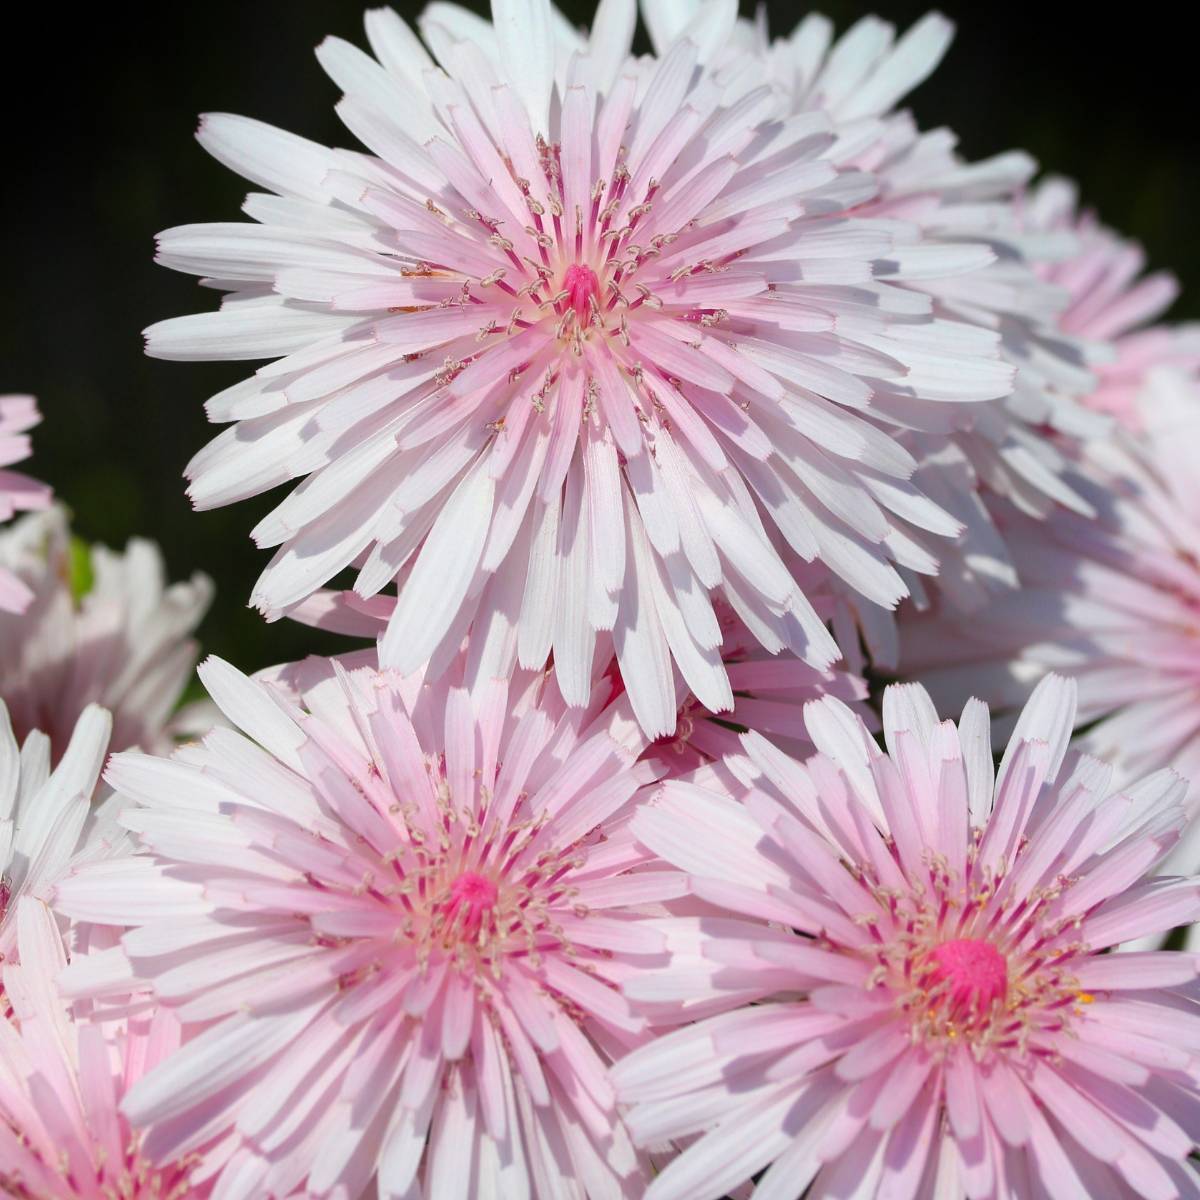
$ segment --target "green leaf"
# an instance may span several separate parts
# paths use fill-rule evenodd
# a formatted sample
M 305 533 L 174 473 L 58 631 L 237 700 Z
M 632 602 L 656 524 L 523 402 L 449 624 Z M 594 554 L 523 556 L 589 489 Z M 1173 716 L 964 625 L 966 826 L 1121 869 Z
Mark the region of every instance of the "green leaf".
M 93 589 L 95 581 L 88 543 L 73 534 L 70 539 L 68 561 L 68 579 L 72 595 L 77 604 Z

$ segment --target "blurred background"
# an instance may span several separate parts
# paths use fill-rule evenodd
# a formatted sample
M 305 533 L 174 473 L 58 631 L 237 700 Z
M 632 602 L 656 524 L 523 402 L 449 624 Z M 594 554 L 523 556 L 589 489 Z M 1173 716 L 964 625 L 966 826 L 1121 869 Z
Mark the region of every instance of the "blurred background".
M 341 645 L 288 622 L 267 625 L 245 605 L 255 578 L 269 558 L 250 543 L 247 531 L 280 499 L 280 492 L 213 512 L 192 514 L 181 475 L 188 458 L 219 430 L 205 422 L 204 399 L 246 375 L 253 365 L 160 363 L 143 357 L 140 330 L 157 319 L 215 306 L 216 295 L 152 263 L 154 233 L 180 223 L 237 219 L 246 184 L 204 154 L 192 138 L 198 112 L 221 110 L 251 115 L 327 143 L 352 141 L 332 112 L 337 93 L 310 53 L 323 36 L 334 33 L 362 44 L 360 0 L 206 0 L 194 4 L 19 5 L 24 32 L 8 31 L 0 122 L 6 170 L 0 197 L 6 282 L 0 292 L 0 390 L 36 393 L 46 419 L 35 432 L 31 473 L 49 482 L 74 511 L 77 533 L 118 547 L 135 532 L 160 542 L 174 579 L 201 568 L 217 582 L 217 600 L 200 632 L 205 647 L 249 670 Z M 1073 176 L 1105 222 L 1143 242 L 1153 268 L 1172 268 L 1185 287 L 1174 318 L 1200 318 L 1200 184 L 1191 42 L 1161 5 L 1141 5 L 1110 21 L 1093 5 L 944 3 L 959 33 L 942 68 L 909 101 L 922 126 L 950 125 L 969 159 L 1023 146 L 1053 172 Z M 822 4 L 841 29 L 871 10 L 904 28 L 928 8 L 917 0 Z M 806 10 L 791 3 L 767 3 L 772 30 L 787 31 Z M 570 0 L 561 6 L 577 22 L 587 22 L 593 5 Z M 411 21 L 422 6 L 405 2 L 396 7 Z

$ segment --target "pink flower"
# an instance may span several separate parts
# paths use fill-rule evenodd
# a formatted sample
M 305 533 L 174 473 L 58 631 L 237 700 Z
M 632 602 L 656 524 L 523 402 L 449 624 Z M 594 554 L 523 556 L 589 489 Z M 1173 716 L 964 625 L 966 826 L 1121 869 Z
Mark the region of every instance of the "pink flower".
M 1041 269 L 1044 277 L 1067 294 L 1070 303 L 1059 319 L 1059 327 L 1070 335 L 1109 347 L 1106 354 L 1094 367 L 1098 385 L 1085 398 L 1087 405 L 1116 417 L 1130 429 L 1141 430 L 1143 423 L 1141 408 L 1147 375 L 1155 367 L 1170 366 L 1195 376 L 1200 372 L 1200 325 L 1170 326 L 1156 323 L 1178 295 L 1178 281 L 1166 271 L 1143 276 L 1146 258 L 1141 247 L 1100 224 L 1095 212 L 1079 210 L 1077 188 L 1067 180 L 1054 178 L 1043 181 L 1023 206 L 1024 223 L 1033 232 L 1073 231 L 1078 241 L 1074 252 L 1069 258 Z
M 207 610 L 212 596 L 212 581 L 198 572 L 189 581 L 168 584 L 160 548 L 145 539 L 132 538 L 122 553 L 97 545 L 81 552 L 87 578 L 79 579 L 80 544 L 73 547 L 64 509 L 59 507 L 24 518 L 0 536 L 0 568 L 8 568 L 29 592 L 30 601 L 23 614 L 0 613 L 0 690 L 19 740 L 35 728 L 49 736 L 56 754 L 65 747 L 80 714 L 89 703 L 100 703 L 113 714 L 113 750 L 139 745 L 148 749 L 169 749 L 175 735 L 212 723 L 204 704 L 174 711 L 195 666 L 198 648 L 191 635 Z
M 58 889 L 57 904 L 72 917 L 133 927 L 121 940 L 133 980 L 145 983 L 195 1033 L 183 1048 L 131 1090 L 124 1109 L 136 1124 L 147 1124 L 146 1152 L 159 1162 L 177 1161 L 216 1133 L 236 1143 L 221 1177 L 221 1197 L 271 1197 L 304 1187 L 306 1197 L 357 1196 L 377 1172 L 380 1196 L 497 1194 L 540 1197 L 641 1197 L 647 1174 L 618 1117 L 606 1064 L 644 1038 L 645 1020 L 632 1012 L 619 985 L 661 958 L 664 941 L 652 915 L 683 890 L 680 875 L 643 868 L 651 859 L 628 832 L 629 803 L 653 772 L 598 724 L 581 730 L 581 710 L 554 717 L 527 699 L 511 705 L 505 683 L 466 689 L 313 662 L 293 674 L 292 687 L 308 679 L 301 709 L 288 703 L 284 687 L 250 681 L 217 659 L 200 668 L 207 687 L 241 733 L 219 728 L 169 760 L 129 752 L 114 758 L 108 779 L 131 806 L 122 817 L 146 853 L 81 870 Z M 64 978 L 70 994 L 98 994 L 112 986 L 110 964 L 73 963 Z
M 16 911 L 23 895 L 45 900 L 71 863 L 104 856 L 122 843 L 122 832 L 114 826 L 115 812 L 109 805 L 93 806 L 100 774 L 106 756 L 112 721 L 109 713 L 93 704 L 84 709 L 68 738 L 56 750 L 62 761 L 51 771 L 51 744 L 41 732 L 30 733 L 21 743 L 15 738 L 5 702 L 0 698 L 0 964 L 12 958 L 16 947 Z
M 922 681 L 941 707 L 959 704 L 976 694 L 1010 715 L 1047 671 L 1064 671 L 1078 679 L 1080 743 L 1086 751 L 1113 763 L 1122 783 L 1169 764 L 1187 778 L 1200 779 L 1200 498 L 1196 482 L 1196 452 L 1200 442 L 1200 383 L 1168 367 L 1152 370 L 1141 391 L 1144 431 L 1090 444 L 1076 468 L 1075 485 L 1091 499 L 1100 516 L 1090 521 L 1065 512 L 1037 522 L 1006 506 L 995 506 L 997 519 L 1023 582 L 1019 591 L 997 597 L 986 609 L 965 618 L 938 608 L 923 616 L 901 614 L 902 671 Z M 1200 826 L 1194 822 L 1171 864 L 1191 871 L 1200 852 Z M 1200 804 L 1200 794 L 1193 790 L 1190 809 Z
M 705 1018 L 630 1054 L 613 1072 L 635 1138 L 647 1144 L 682 1138 L 691 1144 L 647 1188 L 647 1200 L 714 1200 L 761 1171 L 754 1200 L 848 1197 L 1168 1197 L 1200 1195 L 1200 1177 L 1188 1161 L 1200 1112 L 1197 957 L 1179 952 L 1105 953 L 1111 946 L 1200 916 L 1200 882 L 1150 877 L 1183 828 L 1185 782 L 1169 771 L 1110 796 L 1108 767 L 1087 757 L 1062 767 L 1074 715 L 1074 686 L 1052 676 L 1033 694 L 994 778 L 986 706 L 970 701 L 959 724 L 939 722 L 928 695 L 915 684 L 888 688 L 884 698 L 885 755 L 846 708 L 830 697 L 809 706 L 809 731 L 823 753 L 800 766 L 750 735 L 744 746 L 756 769 L 744 784 L 671 782 L 632 822 L 638 839 L 690 877 L 694 892 L 726 915 L 665 923 L 675 954 L 670 968 L 628 981 L 628 993 L 645 1001 L 688 1003 Z
M 33 396 L 0 396 L 0 521 L 7 521 L 17 512 L 46 508 L 52 494 L 48 487 L 8 468 L 30 456 L 31 448 L 27 432 L 42 420 Z M 0 611 L 22 612 L 32 598 L 27 586 L 9 571 L 0 566 Z
M 330 150 L 240 117 L 206 116 L 198 137 L 214 155 L 270 191 L 250 196 L 245 209 L 257 224 L 188 225 L 160 236 L 163 264 L 218 280 L 231 291 L 221 310 L 162 322 L 148 332 L 150 354 L 170 359 L 278 359 L 208 404 L 211 419 L 235 423 L 190 463 L 192 501 L 209 508 L 307 477 L 253 532 L 259 545 L 280 547 L 252 596 L 268 617 L 282 615 L 351 564 L 364 599 L 396 582 L 399 597 L 380 651 L 383 664 L 409 674 L 470 636 L 503 645 L 503 670 L 552 664 L 568 704 L 586 704 L 597 637 L 611 633 L 635 712 L 650 737 L 671 732 L 676 712 L 673 665 L 711 712 L 729 708 L 713 596 L 820 670 L 837 650 L 772 538 L 776 531 L 802 561 L 822 560 L 853 589 L 889 607 L 907 591 L 897 568 L 929 572 L 960 522 L 909 482 L 916 464 L 900 433 L 1009 393 L 1013 370 L 998 359 L 998 332 L 939 317 L 906 280 L 974 276 L 995 254 L 971 237 L 929 249 L 914 222 L 857 212 L 879 192 L 872 174 L 830 159 L 840 133 L 823 113 L 789 117 L 752 60 L 712 65 L 736 18 L 731 4 L 709 7 L 657 58 L 631 59 L 632 3 L 604 0 L 590 35 L 575 34 L 544 0 L 496 0 L 494 26 L 443 4 L 430 8 L 420 27 L 436 62 L 394 13 L 369 12 L 366 31 L 378 61 L 333 38 L 317 54 L 345 94 L 338 111 L 371 154 Z
M 0 1016 L 0 1194 L 19 1200 L 201 1200 L 210 1190 L 195 1178 L 202 1171 L 199 1155 L 161 1166 L 149 1163 L 141 1152 L 141 1139 L 120 1109 L 123 1097 L 139 1078 L 163 1060 L 179 1043 L 179 1024 L 168 1011 L 143 1008 L 126 1017 L 72 1015 L 58 995 L 55 981 L 66 961 L 65 948 L 48 908 L 27 898 L 19 908 L 21 966 L 5 966 L 3 979 L 15 1011 L 6 1019 Z

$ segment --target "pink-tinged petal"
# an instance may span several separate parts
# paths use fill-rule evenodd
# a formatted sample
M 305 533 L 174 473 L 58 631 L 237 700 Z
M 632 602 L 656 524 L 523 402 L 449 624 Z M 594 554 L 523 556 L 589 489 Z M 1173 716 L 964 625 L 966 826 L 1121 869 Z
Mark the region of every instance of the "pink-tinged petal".
M 974 1138 L 979 1132 L 982 1116 L 981 1107 L 983 1078 L 962 1051 L 947 1056 L 943 1074 L 946 1112 L 956 1136 L 964 1141 Z
M 836 1069 L 838 1077 L 848 1082 L 856 1082 L 872 1076 L 896 1060 L 909 1046 L 910 1040 L 906 1032 L 894 1024 L 887 1024 L 870 1035 L 839 1060 Z
M 475 999 L 474 992 L 468 981 L 457 977 L 449 982 L 444 1000 L 445 1006 L 442 1029 L 442 1055 L 448 1061 L 455 1061 L 463 1056 L 470 1041 L 471 1032 L 475 1017 Z
M 880 1200 L 912 1200 L 918 1193 L 927 1159 L 932 1148 L 934 1130 L 939 1111 L 939 1093 L 936 1085 L 926 1085 L 893 1128 L 884 1155 L 883 1171 L 878 1192 Z
M 1056 1053 L 1069 1062 L 1077 1064 L 1098 1075 L 1134 1086 L 1142 1086 L 1150 1081 L 1150 1072 L 1143 1066 L 1125 1057 L 1102 1049 L 1089 1039 L 1077 1038 L 1060 1038 L 1055 1041 Z
M 754 954 L 765 961 L 795 972 L 802 977 L 852 984 L 865 984 L 870 973 L 867 965 L 811 947 L 798 938 L 793 941 L 764 941 L 754 945 Z
M 1087 1186 L 1080 1177 L 1072 1158 L 1064 1148 L 1059 1136 L 1036 1106 L 1027 1101 L 1028 1106 L 1025 1110 L 1030 1124 L 1030 1148 L 1043 1187 L 1054 1200 L 1066 1200 L 1087 1194 Z
M 1056 1070 L 1038 1063 L 1031 1074 L 1030 1083 L 1031 1092 L 1089 1153 L 1104 1162 L 1115 1163 L 1122 1153 L 1122 1139 L 1116 1124 L 1107 1117 L 1089 1100 L 1074 1088 Z
M 747 1178 L 787 1148 L 793 1136 L 786 1126 L 786 1117 L 797 1101 L 793 1093 L 786 1092 L 759 1101 L 703 1137 L 689 1156 L 676 1159 L 657 1176 L 646 1193 L 647 1200 L 716 1200 L 737 1183 Z
M 1165 1040 L 1157 1029 L 1149 1030 L 1144 1034 L 1132 1031 L 1118 1022 L 1110 1028 L 1105 1020 L 1088 1021 L 1079 1033 L 1090 1045 L 1169 1075 L 1178 1074 L 1186 1075 L 1195 1071 L 1194 1053 L 1191 1048 L 1185 1049 Z
M 1078 965 L 1074 973 L 1081 987 L 1087 990 L 1138 990 L 1175 987 L 1192 982 L 1200 971 L 1200 966 L 1194 956 L 1165 951 L 1099 956 Z
M 924 1087 L 934 1067 L 930 1057 L 919 1050 L 911 1050 L 888 1068 L 886 1084 L 872 1108 L 869 1120 L 872 1127 L 882 1131 L 890 1129 L 903 1117 Z
M 1120 1081 L 1095 1072 L 1076 1063 L 1069 1063 L 1063 1068 L 1065 1076 L 1126 1131 L 1132 1134 L 1153 1151 L 1169 1159 L 1184 1159 L 1191 1153 L 1192 1139 L 1179 1125 L 1140 1094 Z
M 1080 934 L 1089 946 L 1097 950 L 1200 919 L 1200 885 L 1188 880 L 1165 880 L 1132 888 L 1122 896 L 1111 898 L 1080 925 Z
M 989 1071 L 977 1073 L 976 1077 L 982 1097 L 986 1106 L 988 1119 L 1004 1142 L 1012 1146 L 1026 1145 L 1033 1134 L 1028 1112 L 1032 1102 L 1028 1097 L 1026 1086 L 1021 1076 L 1006 1063 L 997 1061 Z

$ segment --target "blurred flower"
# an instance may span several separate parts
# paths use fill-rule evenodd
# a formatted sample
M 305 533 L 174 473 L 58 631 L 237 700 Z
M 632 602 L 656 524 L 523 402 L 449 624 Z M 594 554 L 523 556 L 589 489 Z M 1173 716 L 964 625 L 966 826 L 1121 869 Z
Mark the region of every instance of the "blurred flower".
M 1089 444 L 1076 469 L 1075 486 L 1088 496 L 1100 515 L 1093 521 L 1062 512 L 1036 522 L 1004 505 L 996 506 L 996 516 L 1023 582 L 1019 591 L 997 597 L 989 607 L 965 618 L 938 608 L 925 615 L 901 615 L 902 669 L 927 687 L 940 707 L 956 705 L 975 694 L 1010 715 L 1047 671 L 1061 671 L 1078 679 L 1081 747 L 1115 765 L 1121 783 L 1168 764 L 1190 779 L 1200 779 L 1200 498 L 1195 460 L 1200 442 L 1200 384 L 1170 368 L 1153 370 L 1141 391 L 1144 432 Z M 1172 862 L 1191 871 L 1200 861 L 1200 825 L 1194 823 Z M 1192 792 L 1192 808 L 1200 803 L 1200 793 Z
M 8 395 L 0 397 L 0 521 L 6 521 L 19 511 L 42 509 L 50 503 L 51 489 L 7 468 L 29 457 L 31 449 L 27 432 L 42 420 L 33 397 Z M 0 567 L 0 611 L 22 612 L 32 598 L 28 588 L 10 572 Z
M 61 753 L 84 706 L 95 702 L 110 710 L 113 718 L 112 748 L 167 749 L 174 736 L 211 723 L 204 704 L 173 714 L 193 671 L 199 647 L 190 636 L 208 608 L 212 594 L 212 581 L 198 572 L 187 583 L 166 584 L 161 552 L 153 542 L 132 538 L 123 553 L 73 542 L 62 507 L 27 517 L 0 535 L 0 567 L 8 569 L 30 591 L 30 603 L 21 615 L 0 612 L 0 692 L 19 740 L 36 728 L 48 736 L 56 754 Z
M 1073 684 L 1051 676 L 1028 704 L 994 778 L 986 707 L 973 700 L 958 725 L 939 721 L 927 694 L 914 684 L 888 688 L 884 700 L 885 756 L 846 707 L 829 698 L 809 706 L 809 732 L 824 752 L 800 766 L 754 736 L 745 745 L 759 774 L 724 791 L 673 780 L 632 821 L 637 838 L 690 877 L 694 892 L 730 915 L 663 923 L 676 952 L 669 968 L 628 981 L 633 998 L 687 1001 L 706 1018 L 632 1053 L 613 1072 L 635 1139 L 646 1144 L 681 1138 L 688 1146 L 649 1186 L 646 1200 L 713 1200 L 760 1173 L 754 1198 L 943 1196 L 1160 1197 L 1197 1194 L 1200 1177 L 1188 1161 L 1197 1124 L 1197 959 L 1182 952 L 1105 954 L 1111 946 L 1200 916 L 1200 882 L 1149 877 L 1183 829 L 1185 782 L 1168 770 L 1110 796 L 1108 767 L 1088 758 L 1061 769 L 1075 713 Z
M 283 684 L 251 681 L 217 659 L 200 668 L 211 695 L 242 733 L 220 727 L 170 760 L 130 752 L 114 758 L 107 778 L 132 806 L 122 817 L 147 852 L 78 872 L 58 887 L 57 904 L 70 917 L 133 927 L 121 941 L 133 975 L 197 1031 L 181 1050 L 132 1089 L 123 1108 L 134 1122 L 149 1124 L 145 1150 L 156 1162 L 175 1162 L 206 1134 L 227 1131 L 237 1144 L 225 1169 L 246 1195 L 357 1196 L 377 1170 L 379 1195 L 589 1197 L 642 1197 L 647 1176 L 618 1116 L 606 1070 L 609 1060 L 643 1039 L 645 1023 L 621 996 L 620 984 L 660 958 L 664 943 L 653 914 L 685 888 L 679 874 L 640 869 L 651 859 L 628 834 L 629 803 L 654 772 L 599 725 L 580 732 L 580 711 L 511 702 L 504 682 L 472 692 L 440 682 L 412 686 L 385 673 L 311 661 L 290 677 L 304 708 L 288 703 Z M 111 987 L 109 965 L 80 962 L 63 977 L 71 995 L 92 995 Z
M 544 0 L 496 0 L 494 26 L 447 4 L 429 8 L 421 29 L 439 67 L 400 19 L 383 9 L 366 16 L 375 60 L 333 38 L 317 54 L 345 94 L 337 110 L 372 155 L 330 150 L 241 117 L 206 116 L 198 137 L 216 157 L 271 191 L 246 200 L 252 224 L 192 225 L 161 235 L 159 261 L 230 290 L 221 310 L 162 322 L 148 331 L 149 353 L 170 359 L 279 359 L 208 403 L 211 419 L 236 423 L 192 460 L 190 494 L 199 508 L 227 503 L 308 476 L 253 532 L 260 545 L 280 547 L 252 597 L 268 616 L 282 615 L 351 564 L 363 598 L 397 581 L 399 599 L 381 647 L 381 662 L 408 675 L 470 635 L 503 645 L 502 671 L 552 663 L 567 703 L 585 704 L 597 635 L 610 632 L 634 710 L 650 737 L 670 733 L 676 717 L 673 663 L 706 709 L 726 712 L 733 703 L 712 596 L 818 670 L 836 658 L 836 648 L 771 537 L 777 530 L 802 561 L 821 560 L 853 590 L 889 608 L 908 590 L 898 571 L 936 572 L 939 546 L 960 533 L 960 522 L 909 482 L 917 463 L 900 436 L 1009 393 L 1013 369 L 998 359 L 999 331 L 935 312 L 929 295 L 907 285 L 961 277 L 964 289 L 996 256 L 971 234 L 926 245 L 918 222 L 868 210 L 880 182 L 842 153 L 848 136 L 822 111 L 789 117 L 753 57 L 713 64 L 733 30 L 734 6 L 709 6 L 655 58 L 629 58 L 633 5 L 604 0 L 589 37 L 572 32 Z
M 1065 291 L 1070 301 L 1058 324 L 1067 333 L 1098 345 L 1099 361 L 1093 366 L 1098 385 L 1083 398 L 1090 407 L 1117 417 L 1128 429 L 1142 429 L 1141 400 L 1147 376 L 1154 367 L 1169 366 L 1196 375 L 1200 368 L 1200 325 L 1169 326 L 1155 323 L 1176 298 L 1179 283 L 1168 271 L 1142 277 L 1146 259 L 1141 247 L 1101 225 L 1092 211 L 1079 212 L 1076 186 L 1065 179 L 1046 179 L 1032 192 L 1022 210 L 1024 226 L 1035 231 L 1069 230 L 1076 235 L 1077 248 L 1069 258 L 1040 269 L 1045 278 Z

